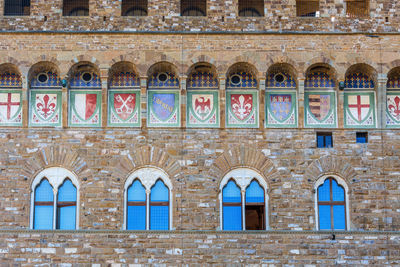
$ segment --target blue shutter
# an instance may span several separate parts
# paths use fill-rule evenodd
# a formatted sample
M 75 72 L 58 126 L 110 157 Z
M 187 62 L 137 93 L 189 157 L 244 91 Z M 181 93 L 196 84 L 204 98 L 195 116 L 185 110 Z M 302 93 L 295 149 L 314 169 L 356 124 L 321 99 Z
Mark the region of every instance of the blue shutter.
M 53 229 L 53 204 L 49 205 L 35 205 L 34 210 L 34 222 L 33 229 Z M 40 184 L 36 187 L 35 192 L 35 197 L 34 202 L 54 202 L 54 198 L 53 189 L 47 179 L 43 179 Z
M 343 201 L 345 200 L 344 195 L 344 191 L 343 187 L 339 186 L 336 180 L 332 179 L 332 201 Z
M 58 207 L 57 212 L 57 229 L 71 230 L 76 229 L 76 210 L 77 192 L 76 188 L 70 180 L 66 179 L 58 191 L 58 203 L 65 202 L 75 202 L 75 205 L 67 206 L 62 206 Z
M 334 225 L 334 230 L 344 230 L 346 229 L 345 222 L 345 209 L 344 205 L 334 205 L 333 207 Z
M 158 180 L 151 190 L 150 199 L 150 230 L 169 230 L 169 205 L 163 206 L 157 205 L 153 205 L 152 202 L 164 202 L 169 203 L 169 190 L 161 180 Z
M 331 230 L 331 207 L 328 205 L 319 205 L 319 222 L 320 230 Z
M 241 196 L 241 192 L 239 188 L 234 181 L 230 180 L 227 184 L 223 189 L 223 230 L 242 230 L 242 217 Z M 238 203 L 238 206 L 224 206 L 224 203 Z
M 329 179 L 326 179 L 324 182 L 324 184 L 318 187 L 318 201 L 330 201 L 330 183 Z
M 253 180 L 247 188 L 246 191 L 246 203 L 263 203 L 264 201 L 264 191 L 257 181 Z
M 127 207 L 127 230 L 146 230 L 146 205 L 140 205 L 135 206 L 129 205 Z M 135 180 L 132 184 L 127 191 L 127 202 L 146 202 L 146 193 L 144 187 L 139 180 Z

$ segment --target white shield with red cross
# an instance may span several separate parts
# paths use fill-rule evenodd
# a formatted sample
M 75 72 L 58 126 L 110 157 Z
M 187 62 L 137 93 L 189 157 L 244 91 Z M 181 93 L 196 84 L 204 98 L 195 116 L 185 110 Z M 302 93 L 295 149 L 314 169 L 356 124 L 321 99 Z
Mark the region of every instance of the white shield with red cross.
M 0 92 L 0 123 L 9 123 L 16 122 L 21 115 L 21 93 L 4 92 Z M 19 120 L 21 119 L 20 117 Z
M 367 117 L 370 112 L 371 105 L 370 104 L 370 96 L 368 95 L 349 95 L 348 98 L 348 108 L 354 119 L 355 118 L 358 122 L 362 122 Z

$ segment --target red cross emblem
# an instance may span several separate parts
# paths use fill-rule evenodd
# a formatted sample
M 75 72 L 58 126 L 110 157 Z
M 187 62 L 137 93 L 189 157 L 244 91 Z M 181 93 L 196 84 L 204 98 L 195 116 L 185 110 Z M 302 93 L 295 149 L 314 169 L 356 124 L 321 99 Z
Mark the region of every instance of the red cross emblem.
M 12 114 L 12 107 L 15 106 L 20 106 L 20 98 L 19 94 L 7 93 L 6 95 L 7 100 L 4 102 L 0 102 L 0 107 L 5 106 L 6 110 L 6 114 L 7 120 L 11 120 L 10 119 L 14 114 Z M 13 102 L 13 96 L 17 98 L 18 100 L 18 102 Z M 4 116 L 4 111 L 5 110 L 1 110 L 0 112 L 2 112 Z M 1 97 L 0 99 L 4 99 L 4 97 Z M 15 109 L 14 113 L 17 111 Z M 2 94 L 3 96 L 6 94 Z
M 349 96 L 349 102 L 348 107 L 350 111 L 352 114 L 357 116 L 358 120 L 358 121 L 362 121 L 366 115 L 367 115 L 370 108 L 370 105 L 369 100 L 370 102 L 369 96 L 354 95 L 350 95 L 352 96 Z

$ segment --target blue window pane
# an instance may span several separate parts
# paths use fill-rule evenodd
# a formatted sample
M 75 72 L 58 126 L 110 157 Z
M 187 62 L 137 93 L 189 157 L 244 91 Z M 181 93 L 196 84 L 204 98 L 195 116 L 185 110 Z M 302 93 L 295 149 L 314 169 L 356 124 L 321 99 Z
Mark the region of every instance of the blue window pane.
M 364 136 L 357 136 L 356 139 L 356 143 L 366 143 L 366 137 Z
M 128 201 L 131 201 L 142 202 L 146 201 L 146 193 L 145 189 L 139 180 L 135 180 L 132 184 L 128 189 L 127 195 Z
M 320 135 L 318 135 L 317 138 L 317 147 L 319 148 L 323 148 L 325 146 L 324 141 L 324 136 Z
M 326 179 L 324 182 L 324 184 L 318 187 L 318 201 L 330 201 L 330 183 L 329 179 Z
M 68 206 L 64 207 L 59 207 L 57 210 L 57 229 L 69 230 L 73 230 L 76 229 L 76 206 Z
M 151 206 L 150 209 L 150 230 L 168 230 L 169 228 L 169 207 L 167 206 Z
M 227 202 L 234 203 L 241 202 L 241 193 L 240 189 L 236 184 L 234 181 L 230 180 L 227 184 L 223 189 L 223 202 Z
M 345 230 L 345 209 L 344 205 L 335 205 L 334 207 L 333 205 L 334 221 L 334 230 Z
M 320 230 L 330 230 L 332 229 L 331 224 L 331 210 L 330 206 L 324 205 L 319 205 L 319 224 Z
M 325 136 L 325 143 L 326 147 L 332 147 L 332 136 Z
M 332 193 L 333 201 L 344 201 L 344 191 L 343 187 L 339 186 L 337 182 L 335 182 L 337 181 L 332 179 Z
M 241 206 L 224 206 L 223 209 L 223 230 L 242 230 L 242 211 Z
M 150 197 L 150 201 L 158 201 L 156 202 L 165 201 L 169 201 L 169 191 L 168 189 L 162 181 L 163 180 L 158 180 L 154 186 L 152 187 Z
M 128 206 L 127 209 L 127 229 L 130 230 L 145 230 L 146 228 L 146 206 Z
M 259 202 L 257 203 L 264 202 L 264 192 L 263 188 L 259 185 L 257 181 L 253 180 L 246 190 L 246 203 Z
M 36 229 L 42 229 L 44 230 L 53 229 L 53 206 L 35 206 L 34 211 L 34 224 L 33 228 Z
M 54 197 L 53 190 L 52 186 L 50 184 L 47 179 L 43 179 L 40 184 L 36 187 L 35 192 L 35 201 L 47 201 L 45 202 L 53 201 Z
M 58 191 L 58 201 L 60 202 L 65 201 L 69 201 L 76 202 L 77 198 L 77 192 L 76 188 L 73 184 L 69 179 L 66 179 Z

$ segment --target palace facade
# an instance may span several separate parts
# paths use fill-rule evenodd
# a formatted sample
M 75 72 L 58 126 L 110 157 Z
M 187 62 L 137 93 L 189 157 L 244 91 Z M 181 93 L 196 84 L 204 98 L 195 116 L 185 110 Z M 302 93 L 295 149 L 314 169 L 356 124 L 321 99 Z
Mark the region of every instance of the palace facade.
M 238 265 L 292 266 L 345 265 L 400 265 L 400 67 L 399 2 L 386 0 L 318 1 L 187 1 L 110 1 L 59 0 L 55 1 L 0 0 L 0 160 L 0 265 L 125 266 L 132 264 L 169 266 Z

